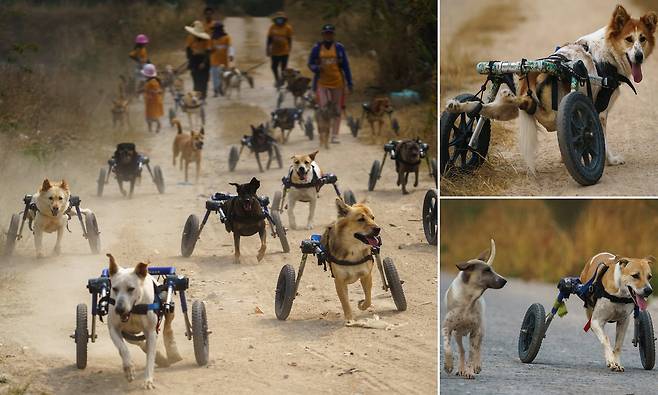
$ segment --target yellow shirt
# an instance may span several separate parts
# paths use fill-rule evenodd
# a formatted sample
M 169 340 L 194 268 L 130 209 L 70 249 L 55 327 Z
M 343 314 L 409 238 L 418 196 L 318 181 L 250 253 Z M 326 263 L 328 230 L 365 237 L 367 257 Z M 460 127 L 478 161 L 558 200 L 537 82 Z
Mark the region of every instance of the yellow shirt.
M 212 66 L 228 66 L 228 50 L 231 45 L 231 39 L 229 35 L 225 35 L 219 38 L 211 40 L 212 46 L 210 58 L 210 62 Z
M 143 88 L 144 90 L 144 97 L 146 117 L 148 119 L 158 119 L 164 115 L 163 102 L 163 91 L 159 81 L 155 78 L 149 78 L 145 83 Z
M 187 36 L 186 43 L 187 47 L 191 48 L 193 54 L 197 55 L 205 53 L 208 50 L 210 50 L 211 46 L 210 40 L 199 39 L 195 36 L 191 34 Z
M 269 30 L 268 35 L 271 39 L 271 56 L 284 56 L 290 54 L 290 48 L 289 41 L 292 37 L 293 33 L 292 27 L 287 23 L 282 26 L 279 26 L 275 24 L 272 25 Z
M 136 48 L 129 52 L 129 56 L 134 59 L 138 61 L 142 64 L 146 63 L 146 62 L 148 58 L 146 47 L 139 47 L 141 48 Z
M 321 43 L 319 58 L 320 56 L 320 73 L 318 81 L 318 86 L 326 88 L 339 88 L 343 87 L 343 78 L 342 73 L 338 64 L 338 60 L 336 48 L 334 42 L 328 49 Z

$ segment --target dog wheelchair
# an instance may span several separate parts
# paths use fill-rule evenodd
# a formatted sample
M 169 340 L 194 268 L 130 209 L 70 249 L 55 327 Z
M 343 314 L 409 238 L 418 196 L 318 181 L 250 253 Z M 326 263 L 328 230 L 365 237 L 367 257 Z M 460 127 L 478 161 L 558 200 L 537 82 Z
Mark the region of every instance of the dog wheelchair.
M 326 247 L 321 244 L 321 235 L 317 234 L 313 234 L 310 239 L 302 240 L 300 247 L 302 256 L 297 276 L 295 276 L 295 271 L 292 265 L 288 264 L 284 265 L 281 270 L 278 277 L 275 294 L 275 311 L 276 317 L 280 320 L 286 320 L 290 313 L 294 300 L 298 294 L 299 286 L 308 256 L 312 255 L 317 258 L 318 266 L 323 266 L 326 272 L 329 256 Z M 380 256 L 380 247 L 372 247 L 371 251 L 382 279 L 382 289 L 385 291 L 390 291 L 394 302 L 398 311 L 405 311 L 407 307 L 406 297 L 402 286 L 404 282 L 400 280 L 398 272 L 392 259 L 388 257 L 384 258 L 382 263 Z
M 237 194 L 232 194 L 217 192 L 210 197 L 206 202 L 206 211 L 200 225 L 199 224 L 199 219 L 196 215 L 191 214 L 186 221 L 183 231 L 181 245 L 181 256 L 186 257 L 191 256 L 202 231 L 206 224 L 209 217 L 212 212 L 217 213 L 222 224 L 231 220 L 226 214 L 226 209 L 225 205 L 229 200 L 237 197 Z M 265 196 L 259 196 L 258 200 L 261 206 L 266 219 L 270 226 L 272 237 L 279 238 L 284 253 L 288 253 L 290 249 L 285 230 L 282 223 L 278 212 L 274 211 L 270 213 L 268 209 L 269 201 L 269 197 Z
M 276 141 L 269 133 L 263 132 L 262 134 L 244 135 L 241 141 L 241 145 L 239 150 L 235 145 L 232 145 L 229 152 L 228 165 L 229 163 L 229 171 L 234 171 L 245 147 L 255 154 L 256 159 L 260 172 L 264 172 L 260 159 L 260 154 L 267 152 L 269 157 L 266 167 L 269 171 L 273 156 L 275 157 L 279 168 L 283 168 L 283 164 L 280 150 Z
M 347 124 L 350 129 L 352 136 L 356 138 L 363 124 L 363 120 L 365 119 L 368 114 L 374 113 L 371 107 L 371 103 L 362 103 L 362 112 L 360 117 L 356 119 L 353 115 L 348 115 L 346 119 Z M 392 116 L 393 110 L 385 112 L 389 120 L 392 129 L 396 135 L 399 135 L 400 126 L 398 120 Z
M 24 195 L 23 202 L 25 206 L 24 211 L 12 215 L 5 242 L 4 251 L 4 256 L 10 256 L 13 254 L 15 247 L 17 241 L 21 240 L 25 221 L 28 220 L 28 227 L 32 232 L 32 219 L 27 217 L 31 212 L 31 218 L 35 217 L 38 210 L 32 195 Z M 84 220 L 80 205 L 81 199 L 77 196 L 70 196 L 69 201 L 69 208 L 64 214 L 70 220 L 74 215 L 79 219 L 83 237 L 88 240 L 89 246 L 92 254 L 98 254 L 100 251 L 100 233 L 96 217 L 93 212 L 84 215 Z M 73 214 L 72 209 L 76 211 Z
M 554 54 L 544 59 L 515 62 L 500 61 L 480 62 L 476 67 L 479 74 L 488 75 L 479 92 L 474 95 L 468 93 L 459 95 L 454 99 L 460 102 L 478 101 L 482 104 L 494 102 L 502 84 L 506 84 L 512 92 L 516 95 L 513 74 L 519 74 L 525 79 L 529 73 L 549 73 L 556 82 L 553 87 L 552 107 L 557 113 L 557 136 L 562 160 L 573 179 L 583 186 L 593 185 L 598 182 L 603 173 L 605 162 L 605 139 L 598 114 L 606 109 L 611 95 L 621 82 L 631 82 L 621 75 L 610 75 L 604 78 L 589 74 L 582 60 L 569 61 L 563 56 Z M 485 161 L 489 147 L 491 128 L 490 120 L 480 115 L 481 105 L 470 113 L 452 113 L 444 111 L 441 116 L 440 144 L 441 148 L 440 158 L 441 174 L 446 175 L 452 172 L 471 172 L 479 168 Z M 557 81 L 568 81 L 572 90 L 558 102 L 557 91 Z M 592 84 L 603 87 L 596 100 L 592 96 Z M 486 98 L 482 98 L 490 80 L 492 87 Z M 582 86 L 587 86 L 587 95 L 577 91 Z
M 174 106 L 173 108 L 169 108 L 168 115 L 170 126 L 174 127 L 174 120 L 178 118 L 178 111 L 181 110 L 186 113 L 188 109 L 184 101 L 184 94 L 181 92 L 176 92 L 171 94 L 173 94 Z M 199 109 L 199 114 L 201 122 L 201 127 L 205 126 L 206 117 L 205 114 L 205 101 L 195 107 L 188 108 L 193 110 L 198 107 Z
M 178 293 L 186 327 L 185 336 L 193 342 L 195 358 L 198 365 L 203 366 L 208 363 L 209 353 L 209 331 L 206 313 L 205 302 L 197 300 L 192 304 L 191 321 L 190 321 L 185 293 L 189 286 L 189 278 L 176 275 L 176 267 L 148 267 L 149 275 L 156 277 L 157 284 L 154 304 L 146 306 L 145 312 L 136 312 L 136 314 L 144 314 L 149 310 L 153 310 L 158 318 L 158 331 L 162 319 L 166 313 L 171 313 L 175 311 L 174 295 Z M 102 270 L 101 277 L 89 279 L 86 287 L 91 295 L 91 332 L 88 328 L 88 308 L 86 303 L 78 304 L 76 308 L 76 326 L 74 334 L 70 336 L 76 342 L 76 365 L 78 369 L 85 369 L 87 365 L 87 352 L 89 340 L 93 343 L 97 340 L 96 325 L 96 317 L 103 323 L 103 317 L 109 313 L 109 305 L 114 302 L 110 297 L 111 286 L 108 268 Z M 135 335 L 123 332 L 123 338 L 132 341 L 140 341 L 145 340 L 144 334 Z M 134 312 L 136 308 L 142 306 L 138 305 L 133 308 Z
M 608 267 L 604 263 L 602 270 L 598 270 L 587 283 L 582 283 L 578 277 L 566 277 L 561 279 L 557 286 L 559 292 L 549 314 L 545 314 L 544 307 L 539 303 L 532 304 L 525 313 L 522 323 L 518 341 L 518 354 L 521 361 L 525 363 L 531 363 L 537 355 L 550 324 L 555 316 L 562 317 L 568 313 L 564 300 L 575 294 L 588 306 L 593 306 L 597 298 L 602 297 L 601 294 L 605 292 L 601 280 Z M 632 342 L 633 346 L 638 347 L 642 365 L 645 370 L 652 370 L 655 363 L 655 339 L 652 321 L 649 311 L 641 310 L 630 298 L 630 301 L 620 301 L 620 303 L 634 303 L 633 315 L 634 321 L 634 333 Z M 585 331 L 589 330 L 590 322 L 584 327 Z
M 337 196 L 341 197 L 340 191 L 337 185 L 337 176 L 331 173 L 330 173 L 318 178 L 314 171 L 312 183 L 296 185 L 292 182 L 290 174 L 282 178 L 283 192 L 279 191 L 275 192 L 272 203 L 272 210 L 280 213 L 283 212 L 285 199 L 288 191 L 291 187 L 304 188 L 315 188 L 317 192 L 326 184 L 330 184 L 332 185 Z M 354 194 L 350 189 L 346 189 L 342 196 L 344 202 L 349 205 L 352 205 L 356 203 L 356 199 Z
M 431 189 L 426 192 L 423 203 L 422 212 L 422 218 L 424 234 L 425 234 L 427 242 L 431 245 L 437 245 L 438 239 L 438 195 L 436 189 Z
M 286 143 L 296 124 L 302 129 L 309 140 L 313 140 L 314 136 L 314 127 L 313 122 L 310 116 L 304 121 L 303 116 L 304 108 L 279 108 L 271 113 L 272 129 L 280 128 L 282 133 L 282 142 Z
M 390 140 L 388 143 L 384 144 L 384 155 L 382 161 L 376 160 L 373 163 L 369 174 L 368 187 L 368 191 L 374 191 L 377 182 L 381 177 L 381 173 L 387 157 L 390 156 L 391 160 L 398 162 L 403 160 L 397 156 L 397 148 L 403 140 Z M 429 144 L 425 143 L 419 139 L 413 140 L 417 143 L 420 149 L 420 160 L 416 163 L 408 163 L 411 165 L 417 165 L 424 159 L 425 159 L 431 175 L 437 183 L 436 159 L 430 159 L 427 153 L 429 149 Z
M 149 158 L 138 153 L 135 149 L 135 144 L 131 143 L 118 143 L 115 153 L 108 161 L 108 169 L 101 168 L 97 182 L 97 196 L 102 196 L 104 190 L 104 186 L 109 183 L 110 175 L 114 174 L 124 197 L 126 193 L 123 188 L 123 182 L 130 182 L 130 189 L 128 196 L 132 197 L 135 181 L 141 178 L 142 166 L 146 167 L 159 193 L 163 194 L 165 190 L 164 178 L 160 166 L 156 166 L 151 170 Z M 122 163 L 122 156 L 132 151 L 132 156 L 129 158 L 127 163 Z

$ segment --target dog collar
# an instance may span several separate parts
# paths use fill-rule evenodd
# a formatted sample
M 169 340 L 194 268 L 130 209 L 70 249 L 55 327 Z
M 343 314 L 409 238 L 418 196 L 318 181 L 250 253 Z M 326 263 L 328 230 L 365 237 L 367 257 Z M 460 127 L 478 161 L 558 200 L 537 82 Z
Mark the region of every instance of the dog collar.
M 364 263 L 368 261 L 372 261 L 373 259 L 372 253 L 369 254 L 357 260 L 353 261 L 343 259 L 339 259 L 334 256 L 330 251 L 328 245 L 329 247 L 329 234 L 327 231 L 327 238 L 326 236 L 327 241 L 326 246 L 321 244 L 326 256 L 326 259 L 328 262 L 343 266 L 353 266 L 358 265 Z

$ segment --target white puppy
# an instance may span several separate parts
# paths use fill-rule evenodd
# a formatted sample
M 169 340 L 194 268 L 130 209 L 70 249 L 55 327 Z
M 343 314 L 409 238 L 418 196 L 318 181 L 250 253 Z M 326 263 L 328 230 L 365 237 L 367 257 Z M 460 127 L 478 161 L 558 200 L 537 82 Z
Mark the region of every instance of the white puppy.
M 306 229 L 313 229 L 313 221 L 318 195 L 318 191 L 315 184 L 322 175 L 321 171 L 315 160 L 318 150 L 308 155 L 295 155 L 291 157 L 292 163 L 289 170 L 290 188 L 288 192 L 288 208 L 289 226 L 293 229 L 297 228 L 294 212 L 295 205 L 297 201 L 309 203 L 309 214 Z

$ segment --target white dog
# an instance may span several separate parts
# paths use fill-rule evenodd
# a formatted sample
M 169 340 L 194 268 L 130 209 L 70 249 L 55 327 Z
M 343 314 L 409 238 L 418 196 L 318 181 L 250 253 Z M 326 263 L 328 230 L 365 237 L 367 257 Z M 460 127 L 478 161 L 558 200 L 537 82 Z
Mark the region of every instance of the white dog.
M 171 325 L 174 317 L 173 313 L 165 314 L 163 334 L 167 358 L 156 350 L 158 316 L 154 310 L 147 305 L 157 303 L 155 290 L 156 282 L 148 272 L 147 263 L 138 263 L 134 269 L 127 269 L 119 266 L 111 254 L 106 254 L 109 258 L 109 270 L 111 286 L 110 298 L 111 298 L 108 316 L 108 327 L 111 339 L 117 348 L 122 359 L 124 373 L 128 381 L 132 381 L 135 375 L 130 353 L 124 338 L 131 343 L 139 345 L 146 354 L 146 363 L 144 389 L 154 389 L 153 374 L 155 362 L 160 366 L 167 366 L 182 359 L 177 349 Z M 143 333 L 144 340 L 138 338 L 139 333 Z
M 321 171 L 315 160 L 318 150 L 308 155 L 295 155 L 291 157 L 292 161 L 289 172 L 289 177 L 291 184 L 288 193 L 288 209 L 289 225 L 292 230 L 297 228 L 294 212 L 295 205 L 297 201 L 309 203 L 309 214 L 306 229 L 313 229 L 313 221 L 318 195 L 318 191 L 315 184 L 322 175 Z

